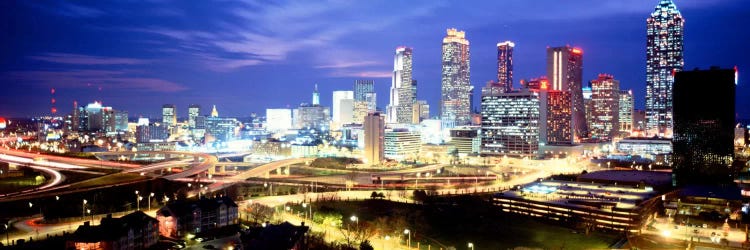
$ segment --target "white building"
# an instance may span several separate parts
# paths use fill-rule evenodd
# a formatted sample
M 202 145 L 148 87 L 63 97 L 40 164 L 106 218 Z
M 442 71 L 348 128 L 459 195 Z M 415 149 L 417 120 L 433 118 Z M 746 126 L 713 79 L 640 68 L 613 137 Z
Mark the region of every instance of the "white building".
M 282 131 L 287 130 L 292 128 L 292 109 L 266 109 L 266 129 L 269 131 Z

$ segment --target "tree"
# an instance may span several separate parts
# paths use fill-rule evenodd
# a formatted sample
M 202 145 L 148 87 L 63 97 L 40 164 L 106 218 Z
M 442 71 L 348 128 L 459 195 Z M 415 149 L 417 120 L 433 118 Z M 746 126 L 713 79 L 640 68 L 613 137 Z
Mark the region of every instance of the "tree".
M 359 248 L 361 250 L 375 250 L 369 241 L 370 240 L 365 240 L 360 243 Z
M 256 223 L 261 223 L 267 221 L 269 221 L 273 216 L 275 212 L 276 211 L 272 208 L 258 203 L 252 203 L 248 208 L 248 213 Z

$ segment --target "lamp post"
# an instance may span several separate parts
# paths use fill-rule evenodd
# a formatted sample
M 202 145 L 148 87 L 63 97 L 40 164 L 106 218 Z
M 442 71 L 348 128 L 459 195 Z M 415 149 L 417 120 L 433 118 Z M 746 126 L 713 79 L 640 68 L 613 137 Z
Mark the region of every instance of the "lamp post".
M 312 220 L 312 205 L 307 203 L 304 203 L 302 204 L 303 208 L 307 208 L 309 205 L 309 219 Z
M 468 246 L 471 250 L 474 250 L 474 244 L 471 242 L 470 243 L 469 241 Z
M 389 240 L 390 240 L 390 236 L 386 235 L 385 237 L 384 235 L 384 240 L 382 244 L 382 249 L 385 249 L 385 242 Z
M 137 206 L 137 210 L 139 210 L 139 196 L 140 198 L 139 194 L 139 191 L 137 190 L 135 191 Z
M 11 245 L 9 243 L 9 226 L 8 224 L 4 224 L 6 233 L 6 246 L 7 246 Z
M 358 217 L 356 215 L 352 215 L 350 218 L 351 221 L 356 222 L 357 227 L 358 225 Z
M 90 215 L 91 215 L 91 219 L 92 223 L 92 225 L 94 221 L 93 216 L 91 213 L 91 210 L 90 209 L 86 209 L 86 213 Z
M 411 240 L 411 233 L 409 229 L 405 229 L 403 233 L 408 235 L 407 247 L 410 249 L 411 249 L 411 244 L 410 246 Z
M 85 215 L 87 200 L 85 199 L 83 199 L 82 204 L 83 204 L 82 207 L 82 219 L 85 219 Z
M 150 206 L 151 201 L 155 194 L 152 192 L 151 191 L 148 201 L 148 209 L 150 212 L 151 208 L 151 204 Z

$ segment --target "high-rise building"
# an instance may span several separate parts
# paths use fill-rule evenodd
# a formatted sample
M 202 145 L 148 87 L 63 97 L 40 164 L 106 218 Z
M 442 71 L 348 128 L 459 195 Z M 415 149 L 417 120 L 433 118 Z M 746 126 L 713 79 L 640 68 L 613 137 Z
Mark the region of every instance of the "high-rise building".
M 384 130 L 385 126 L 384 117 L 378 112 L 374 112 L 367 115 L 364 122 L 364 163 L 372 165 L 380 164 L 384 159 Z
M 114 112 L 115 120 L 114 124 L 115 123 L 114 127 L 115 131 L 120 132 L 124 132 L 128 130 L 128 113 L 127 111 L 123 111 L 115 110 Z
M 421 122 L 422 120 L 429 119 L 429 115 L 430 110 L 429 109 L 429 105 L 426 100 L 417 100 L 413 105 L 413 118 L 412 122 L 413 124 L 417 124 Z
M 481 147 L 481 139 L 479 135 L 480 128 L 473 127 L 471 128 L 459 128 L 450 130 L 450 135 L 451 139 L 450 144 L 456 147 L 457 152 L 461 157 L 469 155 L 474 155 L 479 154 Z
M 592 138 L 604 140 L 611 140 L 619 133 L 619 100 L 620 86 L 619 81 L 615 79 L 612 75 L 603 74 L 599 74 L 598 78 L 591 81 L 592 97 L 591 101 L 593 105 L 592 115 L 593 119 L 590 129 L 590 134 Z
M 367 99 L 367 94 L 371 93 L 375 93 L 374 84 L 374 80 L 355 80 L 354 89 L 354 97 L 355 101 L 366 101 Z
M 167 127 L 172 127 L 176 125 L 177 123 L 177 115 L 176 106 L 172 104 L 164 104 L 162 108 L 162 124 Z
M 328 130 L 330 125 L 330 109 L 319 105 L 311 106 L 308 104 L 303 104 L 293 111 L 294 113 L 293 118 L 294 124 L 294 128 L 300 129 L 305 128 L 315 128 L 321 130 Z
M 318 90 L 318 86 L 319 85 L 315 84 L 312 98 L 312 104 L 313 106 L 320 105 L 320 94 Z
M 292 113 L 291 109 L 266 109 L 266 130 L 271 131 L 282 131 L 287 130 L 292 128 Z
M 571 125 L 572 121 L 571 96 L 569 91 L 553 90 L 549 88 L 548 81 L 545 79 L 540 82 L 540 86 L 538 90 L 531 91 L 538 91 L 539 95 L 540 108 L 539 125 L 539 141 L 546 145 L 572 145 L 574 142 L 572 127 Z
M 583 59 L 583 53 L 581 49 L 567 46 L 563 47 L 555 47 L 547 48 L 547 76 L 553 90 L 569 91 L 571 95 L 572 115 L 572 123 L 574 134 L 574 139 L 579 140 L 586 138 L 588 135 L 588 128 L 586 122 L 585 107 L 583 102 L 582 85 Z
M 332 112 L 333 114 L 332 121 L 338 125 L 351 123 L 353 114 L 353 107 L 354 91 L 333 91 L 333 97 Z M 343 106 L 342 103 L 344 100 L 348 100 Z
M 166 126 L 157 123 L 153 124 L 148 124 L 148 121 L 145 121 L 145 124 L 139 122 L 139 124 L 136 128 L 135 134 L 137 143 L 162 142 L 166 141 L 170 137 Z
M 194 104 L 190 104 L 188 108 L 188 128 L 192 129 L 196 128 L 196 117 L 200 116 L 200 113 L 201 109 L 200 105 Z
M 713 67 L 709 70 L 699 70 L 676 72 L 674 80 L 673 96 L 674 112 L 673 162 L 676 184 L 680 186 L 695 184 L 708 184 L 713 185 L 730 183 L 733 179 L 731 166 L 734 155 L 735 94 L 736 88 L 736 69 L 721 69 Z
M 684 65 L 683 52 L 683 40 L 684 20 L 672 0 L 661 0 L 647 20 L 646 89 L 646 104 L 647 132 L 652 135 L 671 137 L 672 131 L 673 94 L 674 72 L 682 70 Z
M 482 116 L 481 135 L 481 155 L 504 155 L 520 157 L 537 155 L 539 145 L 539 134 L 540 104 L 538 93 L 532 92 L 526 89 L 514 92 L 505 93 L 501 85 L 497 84 L 493 86 L 488 86 L 482 89 L 481 112 Z
M 619 97 L 619 127 L 620 135 L 624 137 L 629 136 L 632 130 L 634 129 L 633 122 L 634 101 L 633 97 L 632 90 L 621 90 Z
M 515 45 L 512 41 L 506 41 L 505 42 L 497 43 L 497 61 L 497 81 L 502 85 L 505 92 L 509 92 L 512 90 L 513 78 L 513 49 Z
M 210 117 L 214 117 L 215 118 L 219 116 L 218 111 L 215 104 L 214 106 L 213 104 L 212 110 L 210 116 Z
M 397 47 L 394 58 L 394 66 L 392 79 L 392 83 L 390 91 L 390 103 L 387 111 L 388 119 L 388 123 L 400 123 L 407 124 L 412 122 L 412 108 L 413 104 L 416 100 L 416 94 L 415 90 L 416 82 L 412 77 L 412 57 L 413 53 L 412 48 L 406 47 Z
M 470 59 L 469 42 L 465 36 L 465 32 L 452 28 L 447 30 L 447 35 L 443 38 L 442 45 L 442 66 L 441 95 L 441 118 L 444 128 L 452 128 L 456 126 L 468 125 L 471 121 L 471 94 L 472 86 L 470 82 Z
M 594 122 L 593 109 L 594 109 L 592 99 L 592 89 L 589 83 L 589 86 L 586 86 L 582 88 L 582 90 L 584 105 L 585 114 L 587 127 L 591 127 Z
M 225 142 L 233 140 L 236 136 L 239 128 L 237 119 L 233 118 L 207 117 L 205 121 L 205 131 L 207 138 L 209 135 L 216 140 Z
M 542 80 L 543 81 L 547 82 L 547 84 L 549 84 L 549 79 L 548 81 L 547 76 L 541 76 L 537 78 L 532 78 L 529 80 L 521 80 L 521 88 L 527 88 L 531 90 L 539 90 L 541 85 Z M 548 89 L 552 89 L 552 87 L 548 86 Z

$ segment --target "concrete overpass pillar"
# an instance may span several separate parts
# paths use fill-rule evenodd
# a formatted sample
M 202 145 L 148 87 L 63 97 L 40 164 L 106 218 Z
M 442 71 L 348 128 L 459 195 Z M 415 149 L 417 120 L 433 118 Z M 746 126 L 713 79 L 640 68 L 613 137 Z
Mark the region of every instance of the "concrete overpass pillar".
M 219 165 L 219 173 L 225 173 L 226 170 L 226 166 L 225 165 L 221 165 L 220 167 Z

